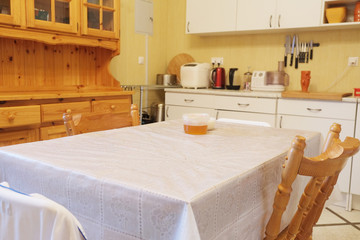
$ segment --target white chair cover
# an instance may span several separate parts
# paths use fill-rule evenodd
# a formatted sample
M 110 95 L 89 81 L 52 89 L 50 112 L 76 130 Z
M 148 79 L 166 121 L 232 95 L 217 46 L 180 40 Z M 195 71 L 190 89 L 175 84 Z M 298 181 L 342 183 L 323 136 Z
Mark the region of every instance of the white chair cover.
M 86 239 L 84 232 L 80 224 L 74 216 L 65 208 L 59 204 L 46 198 L 39 194 L 25 194 L 10 188 L 7 183 L 0 183 L 0 240 L 65 240 L 82 240 Z

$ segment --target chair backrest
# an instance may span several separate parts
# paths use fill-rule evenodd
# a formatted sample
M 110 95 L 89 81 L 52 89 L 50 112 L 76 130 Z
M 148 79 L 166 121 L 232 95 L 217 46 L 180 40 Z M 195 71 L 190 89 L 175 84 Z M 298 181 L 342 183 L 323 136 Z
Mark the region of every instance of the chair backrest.
M 0 188 L 0 239 L 25 240 L 45 240 L 49 239 L 56 240 L 70 239 L 77 240 L 84 240 L 86 237 L 81 225 L 75 217 L 66 208 L 59 204 L 38 194 L 28 194 L 22 193 L 11 188 L 7 184 L 1 183 Z
M 139 114 L 137 105 L 132 104 L 128 112 L 116 113 L 109 112 L 107 113 L 85 113 L 72 115 L 71 112 L 64 113 L 63 118 L 66 129 L 67 135 L 70 136 L 78 134 L 111 129 L 133 126 L 139 125 Z
M 340 172 L 345 166 L 348 159 L 359 151 L 360 145 L 360 141 L 355 138 L 347 137 L 343 142 L 338 138 L 342 127 L 338 124 L 333 124 L 330 128 L 328 135 L 323 148 L 323 152 L 318 156 L 310 158 L 304 157 L 305 142 L 305 138 L 301 136 L 296 136 L 292 143 L 287 156 L 287 161 L 283 170 L 281 182 L 278 187 L 274 200 L 273 211 L 266 227 L 265 240 L 282 239 L 286 239 L 307 240 L 311 236 L 313 227 L 318 220 L 324 207 L 325 202 L 329 197 L 337 181 Z M 292 189 L 291 187 L 297 175 L 302 175 L 311 177 L 300 199 L 297 210 L 287 228 L 283 233 L 279 236 L 282 215 L 285 210 L 289 200 Z

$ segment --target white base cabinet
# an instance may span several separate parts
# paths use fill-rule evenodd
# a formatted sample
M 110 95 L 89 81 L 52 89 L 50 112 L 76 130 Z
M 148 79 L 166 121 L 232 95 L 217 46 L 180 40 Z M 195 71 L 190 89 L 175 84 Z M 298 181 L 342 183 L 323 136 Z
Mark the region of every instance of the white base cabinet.
M 356 103 L 322 101 L 312 100 L 299 100 L 279 99 L 278 104 L 278 128 L 288 128 L 313 131 L 319 131 L 322 135 L 322 141 L 321 146 L 322 146 L 330 127 L 333 123 L 337 123 L 341 124 L 342 130 L 339 137 L 343 140 L 347 136 L 354 136 L 354 129 L 355 125 Z M 351 210 L 351 196 L 349 191 L 350 187 L 351 171 L 352 159 L 349 159 L 348 163 L 341 173 L 338 180 L 337 186 L 341 192 L 347 194 L 344 204 L 347 210 Z
M 360 195 L 360 153 L 358 153 L 358 154 L 354 156 L 353 161 L 351 179 L 351 187 L 350 192 L 353 194 Z M 356 124 L 355 137 L 359 139 L 360 139 L 360 108 L 358 105 L 357 114 L 357 120 Z

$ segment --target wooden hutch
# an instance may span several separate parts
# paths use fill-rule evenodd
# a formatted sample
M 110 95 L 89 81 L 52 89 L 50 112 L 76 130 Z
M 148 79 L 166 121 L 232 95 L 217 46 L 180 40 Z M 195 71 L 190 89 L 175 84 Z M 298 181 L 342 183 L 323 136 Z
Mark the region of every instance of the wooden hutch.
M 120 17 L 120 0 L 2 0 L 0 4 L 0 146 L 50 139 L 66 136 L 65 128 L 62 119 L 63 113 L 70 109 L 72 113 L 89 112 L 129 112 L 133 92 L 122 90 L 119 82 L 112 77 L 108 69 L 111 58 L 119 53 Z

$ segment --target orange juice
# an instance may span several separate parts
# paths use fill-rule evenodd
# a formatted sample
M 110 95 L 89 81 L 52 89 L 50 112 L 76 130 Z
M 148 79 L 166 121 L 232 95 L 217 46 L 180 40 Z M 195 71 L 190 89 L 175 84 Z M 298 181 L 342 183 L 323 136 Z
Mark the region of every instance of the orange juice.
M 184 129 L 185 133 L 189 134 L 198 135 L 202 135 L 207 133 L 207 125 L 198 126 L 190 125 L 185 125 L 184 123 Z
M 183 119 L 184 129 L 185 133 L 189 134 L 198 135 L 202 135 L 207 133 L 208 125 L 209 118 L 210 118 L 208 114 L 204 113 L 188 113 L 190 114 L 185 114 L 183 115 Z

